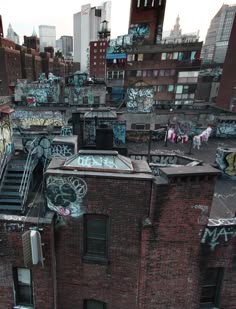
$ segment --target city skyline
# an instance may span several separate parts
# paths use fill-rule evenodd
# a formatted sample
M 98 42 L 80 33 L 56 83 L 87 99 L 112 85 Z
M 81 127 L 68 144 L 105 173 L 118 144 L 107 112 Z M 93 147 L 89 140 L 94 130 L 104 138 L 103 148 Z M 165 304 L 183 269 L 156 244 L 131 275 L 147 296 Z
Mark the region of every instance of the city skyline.
M 89 3 L 94 6 L 97 6 L 106 1 L 94 0 L 81 0 L 79 3 L 75 1 L 71 1 L 70 5 L 66 7 L 57 6 L 55 9 L 55 4 L 44 0 L 40 1 L 41 5 L 36 11 L 31 1 L 27 0 L 23 3 L 27 9 L 22 10 L 22 4 L 15 0 L 11 2 L 5 2 L 1 4 L 1 9 L 0 14 L 2 15 L 4 31 L 4 36 L 6 36 L 8 26 L 10 22 L 14 30 L 20 37 L 21 44 L 23 41 L 23 35 L 31 36 L 34 28 L 38 36 L 38 25 L 50 25 L 56 27 L 56 37 L 57 39 L 64 35 L 73 35 L 73 14 L 78 13 L 81 9 L 81 5 Z M 210 25 L 211 20 L 223 4 L 224 0 L 214 0 L 214 4 L 211 0 L 199 0 L 197 5 L 193 10 L 193 5 L 192 1 L 186 0 L 179 0 L 177 3 L 176 0 L 167 0 L 166 11 L 164 25 L 164 31 L 168 31 L 172 29 L 179 14 L 180 18 L 180 24 L 182 29 L 182 33 L 188 33 L 200 31 L 200 40 L 204 41 L 208 29 Z M 119 35 L 123 35 L 128 33 L 130 1 L 124 0 L 111 0 L 112 4 L 111 19 L 111 38 L 115 38 Z M 236 0 L 227 0 L 225 4 L 231 5 L 236 3 Z M 14 14 L 19 11 L 18 15 Z M 55 10 L 55 14 L 51 13 Z M 14 6 L 14 12 L 12 9 Z M 199 16 L 201 17 L 199 21 Z

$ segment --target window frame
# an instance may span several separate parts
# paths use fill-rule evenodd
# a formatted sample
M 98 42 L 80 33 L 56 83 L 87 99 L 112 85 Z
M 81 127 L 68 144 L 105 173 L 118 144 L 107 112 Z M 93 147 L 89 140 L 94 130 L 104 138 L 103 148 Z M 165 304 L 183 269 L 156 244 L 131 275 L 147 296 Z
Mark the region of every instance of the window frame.
M 204 308 L 211 308 L 218 307 L 219 305 L 220 295 L 223 279 L 224 269 L 221 267 L 210 267 L 206 269 L 201 286 L 200 306 L 201 309 Z M 208 289 L 210 288 L 214 288 L 214 294 L 212 302 L 208 301 L 204 302 L 202 300 L 203 289 Z M 209 269 L 218 271 L 217 272 L 216 275 L 216 279 L 214 283 L 205 283 L 206 279 L 207 271 L 211 270 Z
M 15 305 L 34 307 L 34 299 L 33 286 L 32 273 L 31 269 L 30 269 L 23 267 L 14 267 L 13 270 L 14 291 L 15 293 Z M 30 284 L 20 282 L 18 277 L 19 273 L 17 272 L 20 270 L 25 270 L 29 271 L 30 277 Z M 30 296 L 29 294 L 30 300 L 30 302 L 26 302 L 22 301 L 20 293 L 20 288 L 22 288 L 23 287 L 27 287 L 30 291 Z
M 92 299 L 85 299 L 84 301 L 83 308 L 86 309 L 90 309 L 89 306 L 89 302 L 93 302 L 96 306 L 96 303 L 102 307 L 98 309 L 107 309 L 107 306 L 105 302 L 99 301 Z M 91 303 L 90 305 L 92 305 Z
M 83 218 L 84 220 L 84 233 L 83 260 L 88 262 L 95 263 L 108 263 L 109 261 L 109 252 L 108 248 L 109 240 L 109 218 L 107 215 L 93 214 L 85 214 Z M 105 222 L 105 231 L 104 235 L 100 235 L 96 237 L 92 236 L 91 235 L 91 231 L 89 236 L 88 229 L 88 221 L 91 220 L 101 221 Z M 98 241 L 104 241 L 105 248 L 104 250 L 104 254 L 99 254 L 96 252 L 89 252 L 88 245 L 89 240 Z

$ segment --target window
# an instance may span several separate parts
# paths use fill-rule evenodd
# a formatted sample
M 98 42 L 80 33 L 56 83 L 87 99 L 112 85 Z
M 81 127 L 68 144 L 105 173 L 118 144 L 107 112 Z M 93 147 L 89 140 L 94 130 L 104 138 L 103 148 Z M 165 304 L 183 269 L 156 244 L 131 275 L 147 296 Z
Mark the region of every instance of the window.
M 140 7 L 140 0 L 137 0 L 137 7 Z
M 88 96 L 84 96 L 83 99 L 83 104 L 88 104 Z
M 97 46 L 97 43 L 94 43 L 94 47 Z
M 221 284 L 223 276 L 223 268 L 208 268 L 205 273 L 202 284 L 201 297 L 200 301 L 201 307 L 202 308 L 209 308 L 209 306 L 218 306 L 219 304 L 219 299 Z
M 94 96 L 94 104 L 95 104 L 99 105 L 100 103 L 100 97 L 98 96 Z
M 106 309 L 106 304 L 102 302 L 93 300 L 85 300 L 84 303 L 84 309 Z
M 33 296 L 32 279 L 31 272 L 29 269 L 23 268 L 14 268 L 13 271 L 14 278 L 15 298 L 15 303 L 18 305 L 22 305 L 33 306 Z
M 93 260 L 103 260 L 108 258 L 108 217 L 103 215 L 85 215 L 84 220 L 84 229 L 85 233 L 84 246 L 84 254 L 86 259 Z
M 143 61 L 143 54 L 138 54 L 138 56 L 137 60 L 139 61 Z

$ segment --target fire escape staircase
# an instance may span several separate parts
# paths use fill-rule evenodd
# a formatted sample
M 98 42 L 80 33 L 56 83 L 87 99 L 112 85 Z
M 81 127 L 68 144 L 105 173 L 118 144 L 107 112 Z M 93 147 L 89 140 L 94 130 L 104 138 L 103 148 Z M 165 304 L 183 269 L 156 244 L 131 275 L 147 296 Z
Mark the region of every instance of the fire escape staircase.
M 0 210 L 6 210 L 8 211 L 13 210 L 15 211 L 24 212 L 25 206 L 29 191 L 33 172 L 35 168 L 38 163 L 37 148 L 29 149 L 28 155 L 24 154 L 25 155 L 17 156 L 13 155 L 6 165 L 5 170 L 1 175 L 0 192 Z

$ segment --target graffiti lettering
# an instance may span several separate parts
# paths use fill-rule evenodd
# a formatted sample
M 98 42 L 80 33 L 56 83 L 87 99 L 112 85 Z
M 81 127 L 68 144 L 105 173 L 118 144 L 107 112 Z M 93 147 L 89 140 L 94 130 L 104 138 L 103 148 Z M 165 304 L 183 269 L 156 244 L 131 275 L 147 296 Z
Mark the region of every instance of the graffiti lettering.
M 223 226 L 236 225 L 236 217 L 232 218 L 224 219 L 209 219 L 208 222 L 208 226 Z
M 52 144 L 51 149 L 51 156 L 54 157 L 68 157 L 74 154 L 74 145 L 72 144 Z
M 216 246 L 220 244 L 220 240 L 224 242 L 228 242 L 230 237 L 236 235 L 236 229 L 232 227 L 223 227 L 219 228 L 215 227 L 215 228 L 206 227 L 203 233 L 202 240 L 201 238 L 201 243 L 203 244 L 207 243 L 210 246 L 211 250 L 214 250 Z

